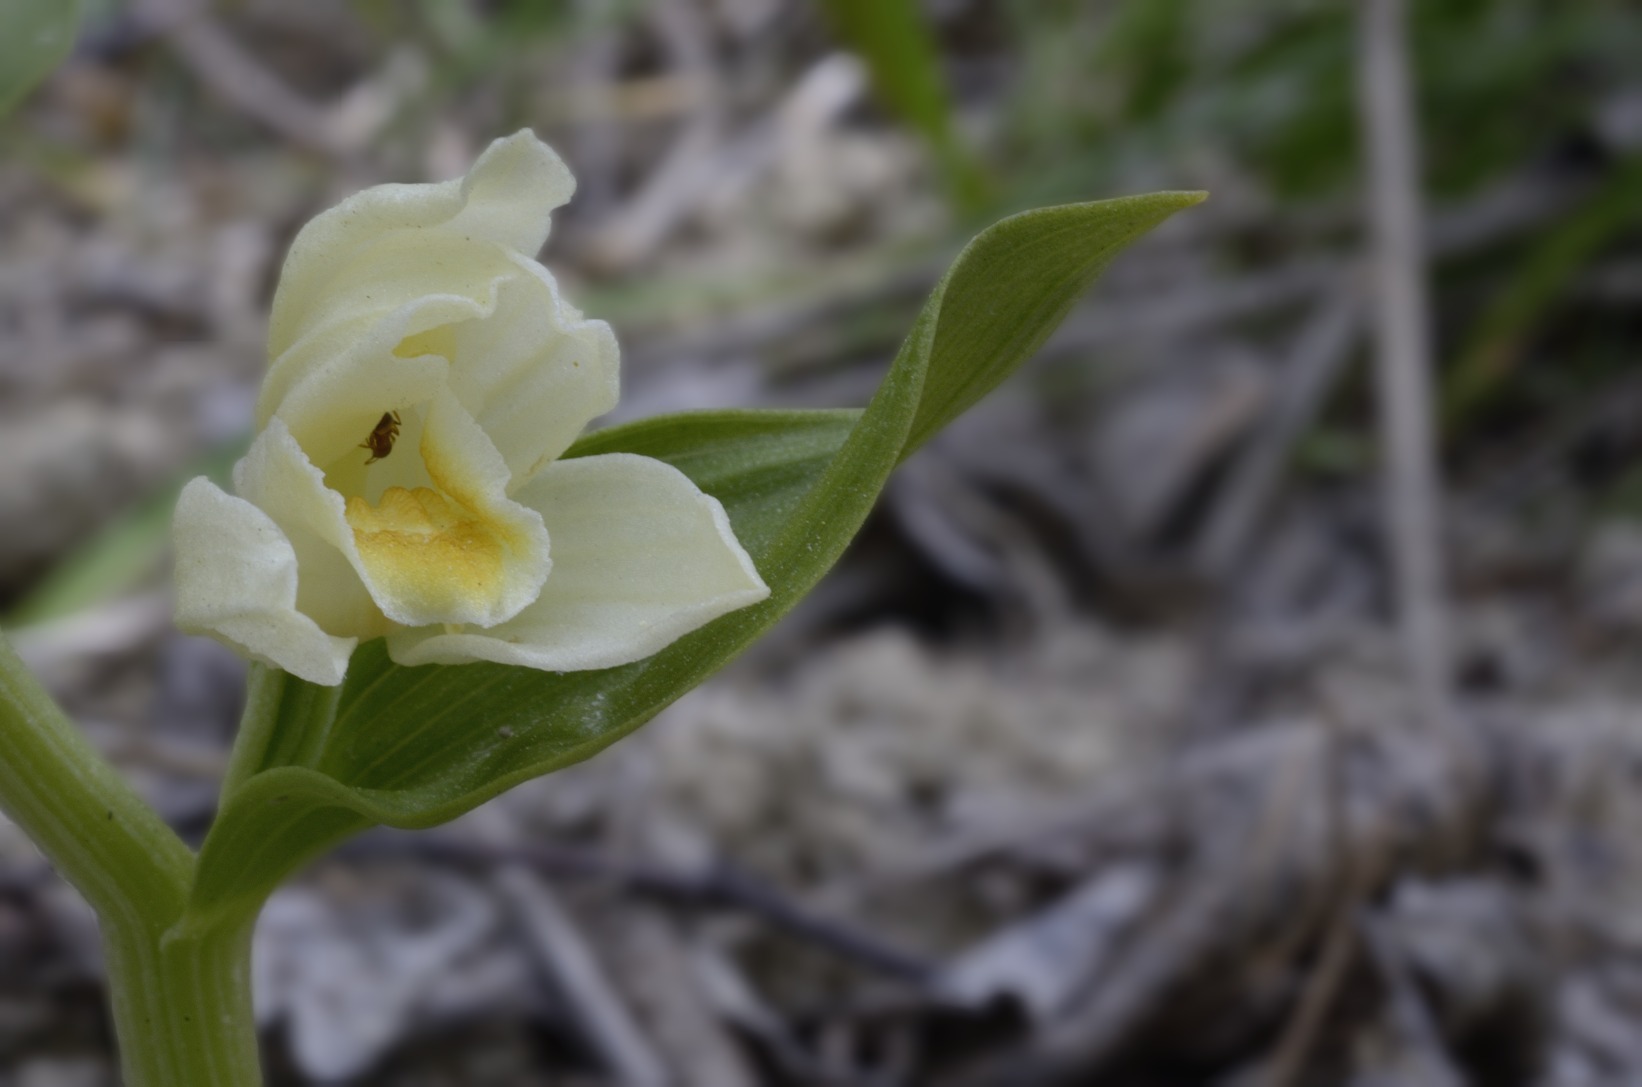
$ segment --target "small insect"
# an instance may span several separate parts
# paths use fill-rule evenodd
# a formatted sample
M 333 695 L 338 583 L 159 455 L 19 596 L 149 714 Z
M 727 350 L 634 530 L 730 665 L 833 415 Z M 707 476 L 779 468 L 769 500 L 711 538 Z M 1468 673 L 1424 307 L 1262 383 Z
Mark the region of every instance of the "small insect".
M 392 451 L 399 434 L 402 421 L 398 411 L 388 411 L 383 414 L 367 438 L 359 447 L 368 450 L 372 455 L 365 463 L 369 465 L 387 457 Z

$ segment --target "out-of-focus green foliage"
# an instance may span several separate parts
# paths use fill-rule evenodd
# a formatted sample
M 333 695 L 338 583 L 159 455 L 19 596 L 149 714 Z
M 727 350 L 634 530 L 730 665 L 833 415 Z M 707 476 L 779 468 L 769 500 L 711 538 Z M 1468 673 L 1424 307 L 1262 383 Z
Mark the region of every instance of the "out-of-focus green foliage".
M 1020 175 L 1039 176 L 1048 168 L 1069 181 L 1068 154 L 1077 155 L 1082 178 L 1120 168 L 1141 148 L 1210 149 L 1269 181 L 1278 195 L 1304 196 L 1352 182 L 1358 175 L 1355 92 L 1355 5 L 1281 0 L 1038 0 L 1008 8 L 1026 57 L 1010 132 L 1009 160 Z M 1623 0 L 1422 0 L 1409 6 L 1428 186 L 1435 195 L 1461 193 L 1546 152 L 1545 141 L 1589 122 L 1590 105 L 1603 91 L 1634 77 L 1642 46 L 1642 6 Z
M 61 62 L 72 46 L 79 23 L 79 0 L 3 0 L 0 4 L 0 112 L 8 110 Z
M 1157 114 L 1190 78 L 1189 33 L 1190 0 L 1153 0 L 1147 3 L 1127 3 L 1118 8 L 1098 52 L 1098 70 L 1108 78 L 1122 83 L 1120 112 L 1137 121 Z
M 1498 391 L 1517 366 L 1534 330 L 1580 270 L 1625 230 L 1642 224 L 1642 159 L 1631 158 L 1574 213 L 1534 243 L 1477 322 L 1444 382 L 1442 397 L 1443 419 L 1451 431 Z
M 1623 0 L 1418 0 L 1407 5 L 1422 182 L 1433 219 L 1459 214 L 1508 189 L 1542 206 L 1517 227 L 1497 229 L 1483 246 L 1433 260 L 1432 299 L 1444 419 L 1450 439 L 1484 436 L 1490 423 L 1527 420 L 1574 404 L 1635 367 L 1634 343 L 1614 307 L 1593 314 L 1580 292 L 1597 268 L 1642 241 L 1642 189 L 1636 177 L 1635 104 L 1642 82 L 1642 4 Z M 992 154 L 1010 203 L 1034 203 L 1180 176 L 1265 203 L 1270 210 L 1252 245 L 1222 250 L 1233 266 L 1266 265 L 1305 253 L 1316 259 L 1350 259 L 1357 243 L 1350 212 L 1363 186 L 1357 81 L 1358 5 L 1327 0 L 1031 0 L 1004 6 L 1020 57 L 1010 111 Z
M 954 197 L 962 209 L 974 210 L 983 199 L 987 187 L 973 157 L 958 137 L 937 47 L 916 0 L 826 0 L 826 8 L 839 33 L 867 62 L 877 91 L 887 104 L 927 139 L 939 158 Z

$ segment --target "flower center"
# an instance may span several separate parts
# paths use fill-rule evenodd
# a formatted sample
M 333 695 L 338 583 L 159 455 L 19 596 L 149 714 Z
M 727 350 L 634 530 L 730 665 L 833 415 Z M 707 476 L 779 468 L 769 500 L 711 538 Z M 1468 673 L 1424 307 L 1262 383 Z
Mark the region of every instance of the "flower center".
M 475 600 L 491 600 L 502 592 L 506 561 L 504 545 L 493 526 L 430 487 L 389 487 L 374 506 L 358 495 L 347 498 L 346 513 L 360 557 L 382 589 L 423 613 L 454 615 L 466 613 Z

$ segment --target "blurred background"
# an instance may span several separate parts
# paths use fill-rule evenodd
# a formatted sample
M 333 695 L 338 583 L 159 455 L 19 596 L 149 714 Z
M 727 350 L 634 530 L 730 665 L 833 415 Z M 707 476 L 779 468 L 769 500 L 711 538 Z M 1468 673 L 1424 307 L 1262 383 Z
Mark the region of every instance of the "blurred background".
M 848 558 L 766 643 L 627 742 L 427 835 L 369 834 L 274 897 L 258 935 L 258 997 L 274 1084 L 663 1084 L 1564 1085 L 1642 1084 L 1642 8 L 1626 0 L 1416 0 L 1405 20 L 1374 20 L 1375 0 L 93 0 L 70 58 L 0 125 L 0 623 L 93 736 L 187 836 L 204 833 L 239 706 L 244 667 L 224 649 L 170 630 L 166 562 L 170 502 L 186 477 L 225 473 L 248 437 L 271 293 L 285 246 L 308 217 L 367 184 L 458 176 L 490 139 L 528 125 L 563 153 L 580 183 L 544 258 L 583 309 L 614 324 L 624 348 L 624 419 L 696 406 L 862 404 L 938 275 L 974 231 L 1014 209 L 1160 189 L 1208 189 L 1213 197 L 1129 251 L 1033 364 L 904 467 Z M 86 1087 L 114 1082 L 93 918 L 9 826 L 0 837 L 0 1085 Z M 1370 180 L 1400 149 L 1418 152 L 1418 191 Z M 1365 123 L 1371 100 L 1413 96 L 1415 123 Z M 1371 259 L 1398 236 L 1414 237 L 1403 265 Z M 1384 309 L 1388 284 L 1414 306 Z

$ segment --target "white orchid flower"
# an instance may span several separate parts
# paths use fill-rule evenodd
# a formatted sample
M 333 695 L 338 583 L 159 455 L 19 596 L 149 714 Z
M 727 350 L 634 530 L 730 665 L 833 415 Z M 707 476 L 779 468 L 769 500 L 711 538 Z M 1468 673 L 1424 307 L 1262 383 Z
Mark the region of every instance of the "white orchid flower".
M 556 153 L 525 131 L 491 144 L 463 179 L 440 184 L 379 186 L 360 193 L 309 222 L 292 244 L 272 306 L 269 371 L 258 403 L 258 435 L 234 472 L 234 496 L 201 477 L 183 488 L 174 520 L 177 623 L 316 684 L 337 685 L 358 642 L 385 636 L 390 657 L 404 666 L 489 661 L 555 671 L 602 669 L 642 659 L 718 616 L 764 599 L 770 592 L 736 538 L 722 506 L 667 463 L 627 453 L 558 460 L 587 424 L 616 405 L 619 351 L 608 325 L 582 317 L 534 257 L 548 235 L 550 213 L 572 195 L 574 181 Z

